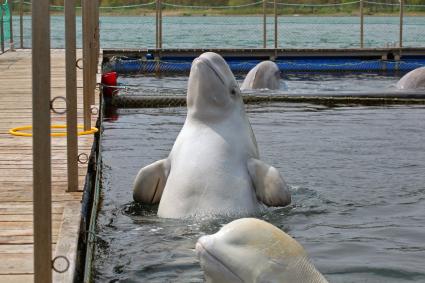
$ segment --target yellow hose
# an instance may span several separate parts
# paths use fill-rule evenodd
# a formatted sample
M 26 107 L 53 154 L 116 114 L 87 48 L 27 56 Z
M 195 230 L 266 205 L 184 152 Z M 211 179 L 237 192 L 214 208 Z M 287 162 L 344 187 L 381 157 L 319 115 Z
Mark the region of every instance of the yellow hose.
M 12 135 L 16 136 L 33 137 L 32 133 L 28 133 L 22 132 L 20 131 L 30 130 L 33 128 L 31 124 L 27 126 L 22 126 L 13 128 L 8 131 Z M 95 127 L 91 127 L 91 129 L 86 131 L 80 131 L 76 134 L 79 136 L 92 134 L 98 132 L 98 129 Z M 67 136 L 67 132 L 63 132 L 55 133 L 54 132 L 50 134 L 53 137 L 62 137 Z M 51 125 L 52 130 L 53 129 L 66 129 L 66 125 Z M 78 125 L 77 128 L 80 129 L 84 129 L 84 125 Z

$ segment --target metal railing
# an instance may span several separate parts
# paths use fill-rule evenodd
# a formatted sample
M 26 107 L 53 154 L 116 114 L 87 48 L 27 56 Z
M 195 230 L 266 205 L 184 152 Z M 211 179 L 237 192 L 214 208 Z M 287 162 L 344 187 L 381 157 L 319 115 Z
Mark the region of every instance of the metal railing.
M 32 8 L 32 76 L 33 150 L 33 179 L 34 229 L 34 283 L 47 283 L 52 282 L 52 269 L 58 272 L 54 267 L 54 262 L 56 258 L 65 258 L 62 254 L 52 260 L 52 221 L 51 214 L 52 210 L 51 149 L 51 123 L 50 110 L 54 110 L 51 98 L 50 49 L 51 49 L 49 0 L 39 0 Z M 67 0 L 65 13 L 66 21 L 65 31 L 66 45 L 66 98 L 62 98 L 66 101 L 67 125 L 67 136 L 68 192 L 74 192 L 78 190 L 78 173 L 77 108 L 76 61 L 75 0 Z M 83 55 L 84 121 L 84 126 L 86 130 L 91 128 L 91 106 L 94 102 L 97 60 L 99 53 L 97 32 L 98 23 L 97 11 L 99 1 L 83 0 L 84 26 Z
M 9 41 L 9 49 L 13 51 L 14 50 L 13 33 L 13 22 L 11 10 L 12 10 L 11 6 L 11 2 L 9 4 L 7 0 L 2 4 L 0 4 L 0 53 L 4 53 L 6 49 L 6 41 Z
M 126 0 L 122 0 L 122 5 L 100 7 L 100 36 L 103 48 L 262 48 L 328 49 L 402 47 L 425 47 L 425 32 L 423 20 L 425 13 L 425 5 L 411 4 L 416 2 L 406 0 L 378 1 L 358 0 L 341 0 L 337 3 L 325 4 L 320 0 L 310 0 L 308 4 L 302 4 L 294 0 L 256 0 L 237 1 L 241 5 L 220 5 L 216 4 L 202 5 L 188 5 L 195 1 L 183 0 L 140 0 L 140 3 L 128 5 Z M 15 6 L 19 19 L 15 16 L 15 30 L 19 29 L 14 42 L 21 42 L 20 46 L 30 47 L 30 28 L 27 23 L 30 19 L 24 12 L 32 8 L 30 3 L 23 0 L 16 0 Z M 64 25 L 63 6 L 51 5 L 52 17 L 52 47 L 63 48 L 65 42 L 62 29 Z M 77 29 L 78 38 L 82 37 L 82 29 Z M 83 19 L 77 16 L 78 27 Z M 77 40 L 77 47 L 82 47 L 82 42 Z M 80 11 L 81 7 L 77 7 L 77 15 Z M 196 1 L 202 3 L 206 1 Z

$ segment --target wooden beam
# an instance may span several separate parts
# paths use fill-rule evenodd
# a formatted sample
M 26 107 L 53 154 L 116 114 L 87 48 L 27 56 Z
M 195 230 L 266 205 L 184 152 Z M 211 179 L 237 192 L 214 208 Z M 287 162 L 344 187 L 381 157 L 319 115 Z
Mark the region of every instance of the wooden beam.
M 77 88 L 76 65 L 76 25 L 75 4 L 75 0 L 65 0 L 65 40 L 66 56 L 65 60 L 66 62 L 66 87 L 67 109 L 66 124 L 67 122 L 67 167 L 68 171 L 67 173 L 68 185 L 67 190 L 70 192 L 74 192 L 78 190 L 78 144 L 77 131 L 78 133 L 77 124 Z
M 36 4 L 32 6 L 32 85 L 33 135 L 33 179 L 34 221 L 34 283 L 48 283 L 52 282 L 52 271 L 51 267 L 52 253 L 51 192 L 51 169 L 50 108 L 50 27 L 49 0 L 39 0 Z

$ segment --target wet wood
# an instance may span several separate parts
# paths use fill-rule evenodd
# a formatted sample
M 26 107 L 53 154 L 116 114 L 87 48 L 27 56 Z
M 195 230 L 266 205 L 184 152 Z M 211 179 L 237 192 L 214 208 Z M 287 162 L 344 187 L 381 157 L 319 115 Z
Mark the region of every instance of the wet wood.
M 0 268 L 0 282 L 34 282 L 33 271 L 33 179 L 32 139 L 27 137 L 15 137 L 8 133 L 9 128 L 32 124 L 31 57 L 31 50 L 19 50 L 15 52 L 6 52 L 0 56 L 0 204 Z M 51 139 L 52 169 L 52 245 L 53 256 L 58 252 L 71 260 L 75 260 L 76 248 L 80 216 L 82 192 L 67 193 L 67 168 L 66 137 Z M 51 98 L 58 96 L 65 96 L 65 52 L 61 50 L 52 50 L 51 59 Z M 83 123 L 82 75 L 82 71 L 77 69 L 78 119 L 79 124 Z M 83 136 L 78 138 L 78 153 L 90 153 L 93 140 L 93 136 Z M 78 164 L 78 186 L 82 191 L 88 165 Z M 66 116 L 51 113 L 52 124 L 66 124 Z M 72 276 L 71 272 L 66 272 L 64 276 Z M 96 120 L 93 116 L 93 125 Z

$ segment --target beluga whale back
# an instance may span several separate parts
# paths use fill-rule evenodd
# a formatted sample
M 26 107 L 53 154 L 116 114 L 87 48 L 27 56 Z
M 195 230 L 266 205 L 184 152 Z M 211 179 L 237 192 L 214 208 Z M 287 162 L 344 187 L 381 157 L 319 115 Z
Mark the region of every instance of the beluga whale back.
M 401 78 L 398 82 L 396 86 L 398 89 L 405 90 L 412 90 L 420 88 L 425 88 L 425 67 L 420 67 L 409 72 Z
M 251 218 L 242 218 L 234 221 L 224 226 L 215 234 L 201 237 L 196 244 L 196 251 L 202 267 L 206 281 L 212 283 L 229 283 L 242 282 L 246 283 L 263 282 L 290 283 L 327 283 L 326 279 L 314 266 L 310 261 L 303 247 L 294 239 L 276 227 L 262 220 Z
M 145 167 L 140 170 L 134 182 L 133 197 L 135 201 L 147 204 L 159 203 L 158 216 L 168 218 L 201 217 L 215 215 L 249 215 L 259 212 L 265 205 L 274 206 L 283 206 L 289 204 L 291 199 L 287 186 L 277 169 L 260 161 L 256 140 L 246 114 L 239 87 L 230 69 L 224 59 L 216 53 L 207 52 L 195 59 L 192 65 L 188 83 L 187 102 L 187 117 L 168 157 Z

